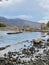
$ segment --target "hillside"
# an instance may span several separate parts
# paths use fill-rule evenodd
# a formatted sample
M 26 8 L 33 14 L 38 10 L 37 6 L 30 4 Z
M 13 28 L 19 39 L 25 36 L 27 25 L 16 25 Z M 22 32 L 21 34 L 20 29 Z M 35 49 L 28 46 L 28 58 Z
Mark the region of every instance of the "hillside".
M 6 26 L 18 26 L 22 27 L 25 26 L 29 26 L 35 28 L 40 28 L 41 26 L 41 24 L 37 22 L 34 22 L 30 21 L 17 18 L 13 19 L 9 19 L 4 17 L 0 17 L 0 22 L 4 22 L 8 25 Z

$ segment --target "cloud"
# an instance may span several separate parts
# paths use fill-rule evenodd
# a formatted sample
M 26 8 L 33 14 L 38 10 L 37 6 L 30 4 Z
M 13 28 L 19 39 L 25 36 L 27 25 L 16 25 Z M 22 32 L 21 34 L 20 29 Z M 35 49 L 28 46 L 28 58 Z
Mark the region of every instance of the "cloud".
M 42 18 L 43 19 L 37 22 L 43 23 L 47 23 L 49 20 L 49 15 L 46 15 Z
M 17 5 L 23 2 L 25 0 L 0 0 L 0 7 L 6 7 L 11 6 L 9 7 L 16 5 Z
M 10 18 L 17 18 L 29 20 L 33 20 L 31 19 L 35 18 L 30 15 L 19 15 L 17 16 L 11 16 L 13 17 L 9 16 L 11 17 L 7 16 L 5 16 L 3 17 Z
M 37 0 L 38 5 L 43 8 L 47 10 L 49 10 L 49 0 Z
M 47 20 L 41 20 L 37 22 L 41 23 L 47 23 L 49 21 Z
M 16 17 L 20 18 L 34 18 L 32 16 L 28 15 L 20 15 Z
M 47 23 L 49 20 L 49 0 L 37 0 L 37 5 L 40 7 L 43 14 L 43 16 L 41 20 L 37 22 L 39 22 L 41 23 L 42 22 Z
M 18 16 L 15 17 L 18 18 L 29 20 L 32 20 L 34 18 L 30 15 L 20 15 Z
M 0 16 L 5 16 L 11 18 L 16 18 L 17 17 L 18 18 L 30 20 L 35 21 L 43 22 L 44 20 L 45 24 L 48 19 L 49 21 L 49 0 L 4 0 L 0 1 Z

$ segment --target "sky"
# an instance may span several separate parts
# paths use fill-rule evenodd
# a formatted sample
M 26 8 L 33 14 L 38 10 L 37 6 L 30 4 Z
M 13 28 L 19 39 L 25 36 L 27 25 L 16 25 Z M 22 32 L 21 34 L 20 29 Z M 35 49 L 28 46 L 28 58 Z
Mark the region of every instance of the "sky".
M 0 0 L 0 16 L 10 18 L 19 18 L 32 21 L 37 22 L 43 23 L 41 22 L 47 23 L 48 20 L 49 22 L 49 0 Z

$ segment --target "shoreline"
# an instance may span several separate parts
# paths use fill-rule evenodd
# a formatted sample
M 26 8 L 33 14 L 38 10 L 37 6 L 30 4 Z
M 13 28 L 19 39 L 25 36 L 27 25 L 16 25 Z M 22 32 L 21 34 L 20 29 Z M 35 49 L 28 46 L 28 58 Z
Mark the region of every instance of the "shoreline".
M 45 65 L 46 63 L 49 63 L 48 58 L 49 58 L 49 49 L 46 47 L 48 45 L 44 46 L 46 44 L 44 43 L 44 45 L 40 46 L 40 44 L 42 44 L 42 43 L 40 43 L 36 45 L 36 44 L 31 46 L 31 47 L 28 48 L 24 48 L 21 50 L 21 52 L 19 51 L 18 53 L 17 51 L 9 51 L 8 52 L 4 54 L 4 56 L 2 55 L 2 56 L 0 56 L 0 61 L 2 61 L 1 64 L 4 62 L 5 62 L 5 64 L 12 64 L 12 65 L 16 65 L 17 63 L 18 65 L 21 64 L 21 65 L 25 65 L 26 62 L 26 65 L 29 65 L 30 64 L 30 65 L 34 65 L 34 62 L 36 64 L 38 63 L 38 65 L 42 64 Z M 43 48 L 43 50 L 44 52 L 42 52 L 42 50 L 39 50 L 39 49 L 35 50 L 36 46 L 37 48 Z M 28 42 L 28 40 L 26 41 L 19 42 L 20 43 Z M 6 47 L 9 47 L 9 46 L 6 46 Z M 45 50 L 44 47 L 46 48 Z M 30 41 L 32 43 L 32 41 Z M 14 45 L 16 45 L 15 43 Z M 41 51 L 41 53 L 39 53 Z M 44 54 L 46 54 L 46 56 Z M 43 62 L 46 61 L 46 62 Z M 35 52 L 37 52 L 35 53 Z M 47 56 L 48 55 L 48 57 Z M 28 57 L 28 56 L 30 56 Z M 36 56 L 34 57 L 34 56 Z M 45 58 L 47 58 L 45 59 Z M 21 59 L 19 60 L 19 59 Z M 8 62 L 6 63 L 6 62 Z M 25 62 L 23 63 L 23 62 Z M 48 42 L 48 41 L 47 41 Z M 17 43 L 18 44 L 18 43 Z M 47 49 L 47 50 L 46 50 Z M 26 51 L 27 51 L 27 52 Z M 46 53 L 45 53 L 46 52 Z M 1 54 L 0 54 L 1 55 Z M 30 63 L 29 63 L 30 62 Z M 48 64 L 49 65 L 49 64 Z
M 1 64 L 4 62 L 7 65 L 9 64 L 9 65 L 25 65 L 26 64 L 26 65 L 34 65 L 34 62 L 35 64 L 41 65 L 42 63 L 43 65 L 47 63 L 49 63 L 48 58 L 49 56 L 48 54 L 49 54 L 49 38 L 47 39 L 47 42 L 45 41 L 46 40 L 41 38 L 41 39 L 36 38 L 37 40 L 35 40 L 36 42 L 33 42 L 34 39 L 32 39 L 31 40 L 29 39 L 29 40 L 22 41 L 14 44 L 15 44 L 7 45 L 5 47 L 2 47 L 0 48 L 1 50 L 0 50 L 0 61 L 2 61 Z M 16 47 L 18 47 L 19 48 L 19 52 Z M 19 46 L 21 47 L 19 48 Z M 21 46 L 23 46 L 22 48 Z M 47 58 L 45 59 L 45 57 Z M 46 62 L 43 62 L 46 61 Z M 42 39 L 42 41 L 41 40 Z M 20 46 L 20 45 L 22 45 Z M 48 55 L 48 57 L 47 56 Z M 11 60 L 11 59 L 13 59 Z M 46 34 L 47 35 L 47 34 Z M 41 42 L 40 42 L 41 41 Z M 29 45 L 28 44 L 29 44 Z M 28 46 L 27 46 L 28 45 Z M 39 63 L 39 64 L 38 63 Z M 3 65 L 4 65 L 4 64 Z
M 0 31 L 20 31 L 18 32 L 22 31 L 31 32 L 49 32 L 49 30 L 45 29 L 47 30 L 38 29 L 32 28 L 25 28 L 21 27 L 23 28 L 19 27 L 0 27 Z

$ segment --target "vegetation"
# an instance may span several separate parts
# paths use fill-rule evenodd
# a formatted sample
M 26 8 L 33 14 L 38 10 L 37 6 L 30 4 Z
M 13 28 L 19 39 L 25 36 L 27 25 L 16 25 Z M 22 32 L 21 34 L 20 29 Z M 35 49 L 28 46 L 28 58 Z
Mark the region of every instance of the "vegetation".
M 49 29 L 49 22 L 48 20 L 47 26 Z
M 6 27 L 6 24 L 2 22 L 0 22 L 0 27 Z

